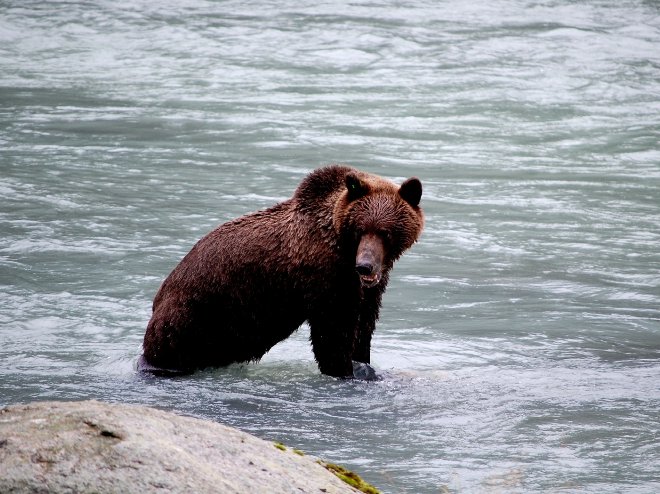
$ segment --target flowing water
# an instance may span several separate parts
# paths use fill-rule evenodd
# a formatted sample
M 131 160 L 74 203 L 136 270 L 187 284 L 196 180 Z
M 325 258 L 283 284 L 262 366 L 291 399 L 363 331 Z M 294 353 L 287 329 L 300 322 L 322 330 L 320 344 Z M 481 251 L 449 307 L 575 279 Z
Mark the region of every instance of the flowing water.
M 660 493 L 660 5 L 657 1 L 540 0 L 360 2 L 118 1 L 0 1 L 0 405 L 39 400 L 95 399 L 151 405 L 225 423 L 350 467 L 387 493 L 557 492 Z M 330 162 L 344 162 L 398 181 L 416 175 L 423 181 L 427 225 L 421 240 L 394 267 L 373 346 L 373 363 L 386 378 L 376 383 L 338 381 L 318 374 L 309 345 L 307 326 L 273 349 L 260 363 L 200 372 L 180 379 L 145 377 L 134 371 L 153 297 L 161 281 L 199 238 L 221 222 L 288 198 L 307 172 Z

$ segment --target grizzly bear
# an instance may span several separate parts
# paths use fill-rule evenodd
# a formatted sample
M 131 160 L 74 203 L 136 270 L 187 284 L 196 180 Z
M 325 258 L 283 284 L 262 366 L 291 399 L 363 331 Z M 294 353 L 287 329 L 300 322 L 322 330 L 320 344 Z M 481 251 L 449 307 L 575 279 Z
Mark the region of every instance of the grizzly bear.
M 399 187 L 385 179 L 344 166 L 333 165 L 315 170 L 303 180 L 291 198 L 268 209 L 253 213 L 221 225 L 200 240 L 166 278 L 155 296 L 152 315 L 144 337 L 142 362 L 146 367 L 188 373 L 200 368 L 224 366 L 238 362 L 257 361 L 277 343 L 288 337 L 306 320 L 309 325 L 313 352 L 321 372 L 330 376 L 353 378 L 353 361 L 370 364 L 370 344 L 390 271 L 398 257 L 418 240 L 424 224 L 423 212 L 419 206 L 422 190 L 420 179 L 410 178 Z

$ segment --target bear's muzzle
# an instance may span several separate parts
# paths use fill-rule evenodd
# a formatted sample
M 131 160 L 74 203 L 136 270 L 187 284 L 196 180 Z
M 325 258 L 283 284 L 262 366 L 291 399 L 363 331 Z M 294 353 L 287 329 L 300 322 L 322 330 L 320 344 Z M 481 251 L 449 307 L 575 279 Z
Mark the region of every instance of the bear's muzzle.
M 382 267 L 384 256 L 384 247 L 382 239 L 376 234 L 372 233 L 368 233 L 363 235 L 358 246 L 356 257 L 356 270 L 360 278 L 360 281 L 363 287 L 370 288 L 378 284 L 382 277 Z

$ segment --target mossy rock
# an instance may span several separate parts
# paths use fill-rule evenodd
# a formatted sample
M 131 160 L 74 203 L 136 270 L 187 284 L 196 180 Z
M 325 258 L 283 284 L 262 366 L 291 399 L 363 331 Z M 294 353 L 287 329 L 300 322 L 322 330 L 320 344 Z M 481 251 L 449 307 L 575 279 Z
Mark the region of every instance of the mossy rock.
M 206 492 L 221 492 L 225 494 L 242 494 L 248 492 L 265 492 L 276 494 L 299 492 L 338 494 L 357 494 L 358 484 L 352 476 L 342 473 L 343 477 L 332 475 L 325 463 L 318 464 L 313 457 L 301 455 L 280 443 L 273 444 L 237 430 L 216 423 L 144 407 L 86 401 L 82 402 L 44 402 L 0 408 L 0 492 L 23 494 L 47 491 L 51 494 L 105 492 L 120 492 L 124 494 L 144 494 Z
M 338 478 L 350 486 L 366 494 L 380 494 L 380 491 L 372 485 L 365 481 L 356 473 L 336 464 L 327 462 L 320 460 L 315 461 L 327 470 L 332 473 Z M 274 447 L 282 451 L 288 451 L 287 447 L 282 442 L 273 442 Z M 306 456 L 303 451 L 296 449 L 290 449 L 295 454 L 301 456 Z
M 325 467 L 329 471 L 331 472 L 343 481 L 358 490 L 367 494 L 380 494 L 380 491 L 372 485 L 365 481 L 357 474 L 339 465 L 325 462 L 319 460 L 318 463 Z

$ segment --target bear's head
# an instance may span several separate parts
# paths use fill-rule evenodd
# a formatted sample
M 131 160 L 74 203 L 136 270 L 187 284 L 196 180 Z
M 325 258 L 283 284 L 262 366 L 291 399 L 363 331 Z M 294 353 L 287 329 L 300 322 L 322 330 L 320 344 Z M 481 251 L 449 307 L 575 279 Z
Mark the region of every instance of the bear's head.
M 400 187 L 380 177 L 350 169 L 345 176 L 344 189 L 335 204 L 333 223 L 344 247 L 355 253 L 355 267 L 365 288 L 375 287 L 381 281 L 383 273 L 388 271 L 403 252 L 412 246 L 420 236 L 424 223 L 424 216 L 419 204 L 422 193 L 422 185 L 418 178 L 408 178 Z

